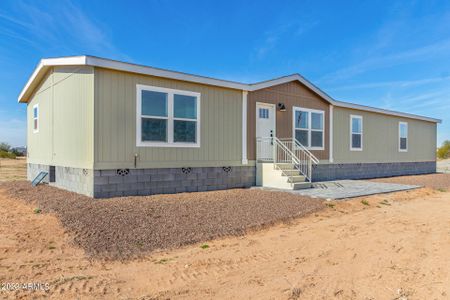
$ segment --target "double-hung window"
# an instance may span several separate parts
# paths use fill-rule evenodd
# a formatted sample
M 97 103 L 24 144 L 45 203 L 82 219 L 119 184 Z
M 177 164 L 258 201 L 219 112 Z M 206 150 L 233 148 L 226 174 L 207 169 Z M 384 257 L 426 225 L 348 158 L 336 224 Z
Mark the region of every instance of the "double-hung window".
M 402 152 L 407 152 L 408 150 L 408 123 L 404 122 L 399 122 L 399 151 Z
M 137 146 L 174 147 L 200 147 L 200 94 L 194 92 L 147 86 L 141 85 L 137 85 Z
M 39 132 L 39 105 L 37 104 L 36 103 L 33 107 L 33 132 L 35 133 Z
M 362 151 L 363 149 L 363 116 L 351 115 L 350 118 L 350 150 L 353 151 Z
M 309 149 L 314 150 L 324 150 L 324 111 L 308 109 L 304 108 L 294 107 L 293 112 L 293 123 L 294 135 L 298 142 Z

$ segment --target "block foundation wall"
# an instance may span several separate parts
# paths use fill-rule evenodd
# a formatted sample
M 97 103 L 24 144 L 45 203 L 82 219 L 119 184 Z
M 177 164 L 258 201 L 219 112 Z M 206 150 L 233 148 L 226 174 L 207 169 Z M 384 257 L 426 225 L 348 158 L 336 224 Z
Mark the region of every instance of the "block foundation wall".
M 324 181 L 350 179 L 364 179 L 386 177 L 406 175 L 415 175 L 435 173 L 436 171 L 436 164 L 435 160 L 430 162 L 410 162 L 388 163 L 362 163 L 340 164 L 322 164 L 316 165 L 313 169 L 313 181 Z

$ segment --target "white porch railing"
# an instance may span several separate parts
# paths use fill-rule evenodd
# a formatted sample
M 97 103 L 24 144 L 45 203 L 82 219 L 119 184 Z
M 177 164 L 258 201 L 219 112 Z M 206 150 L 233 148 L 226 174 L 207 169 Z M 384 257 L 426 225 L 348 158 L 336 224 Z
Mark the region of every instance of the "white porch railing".
M 304 161 L 311 160 L 313 164 L 318 164 L 319 160 L 305 147 L 295 138 L 281 138 L 283 139 L 278 139 L 289 149 L 302 161 Z
M 312 180 L 312 164 L 319 164 L 319 160 L 308 150 L 294 138 L 290 139 L 279 139 L 275 137 L 269 137 L 265 138 L 257 138 L 257 161 L 268 162 L 273 162 L 274 164 L 287 163 L 292 164 L 310 183 Z

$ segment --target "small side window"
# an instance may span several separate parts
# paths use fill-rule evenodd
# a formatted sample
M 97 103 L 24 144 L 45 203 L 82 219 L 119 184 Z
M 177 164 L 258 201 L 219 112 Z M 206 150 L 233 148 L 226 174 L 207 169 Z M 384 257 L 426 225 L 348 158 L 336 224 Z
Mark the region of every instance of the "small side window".
M 362 116 L 351 115 L 350 120 L 350 150 L 353 151 L 362 151 L 363 149 L 363 120 Z
M 399 122 L 399 151 L 402 152 L 407 152 L 408 150 L 408 123 L 404 122 Z
M 39 105 L 37 104 L 33 106 L 33 132 L 35 133 L 39 132 Z

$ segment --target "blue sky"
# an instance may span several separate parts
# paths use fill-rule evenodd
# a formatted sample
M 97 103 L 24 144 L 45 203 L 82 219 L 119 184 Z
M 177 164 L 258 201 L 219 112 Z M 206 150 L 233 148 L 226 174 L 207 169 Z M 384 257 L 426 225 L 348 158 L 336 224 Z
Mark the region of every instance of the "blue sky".
M 25 123 L 25 105 L 17 105 L 17 96 L 41 57 L 49 57 L 88 54 L 197 74 L 245 82 L 253 82 L 293 73 L 300 73 L 329 94 L 335 99 L 440 118 L 444 121 L 438 128 L 438 143 L 450 137 L 450 1 L 345 1 L 346 5 L 339 1 L 191 1 L 73 1 L 66 0 L 41 1 L 1 0 L 0 5 L 0 140 L 17 146 L 26 144 Z

